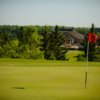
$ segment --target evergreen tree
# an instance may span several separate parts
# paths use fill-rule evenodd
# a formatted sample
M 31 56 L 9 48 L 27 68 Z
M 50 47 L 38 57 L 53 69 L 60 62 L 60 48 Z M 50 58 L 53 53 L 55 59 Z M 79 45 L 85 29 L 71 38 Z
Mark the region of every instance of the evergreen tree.
M 51 42 L 51 46 L 49 46 L 53 48 L 51 49 L 53 54 L 52 54 L 54 59 L 59 60 L 65 60 L 66 59 L 65 54 L 67 51 L 67 49 L 63 47 L 62 47 L 64 39 L 63 36 L 63 34 L 59 32 L 59 29 L 57 25 L 55 26 L 55 30 L 52 34 Z
M 45 27 L 45 29 L 43 33 L 43 44 L 44 56 L 46 59 L 55 60 L 65 60 L 66 59 L 65 54 L 67 50 L 66 49 L 62 47 L 63 42 L 64 38 L 63 40 L 63 36 L 59 31 L 59 30 L 58 26 L 55 26 L 55 30 L 51 32 L 49 31 L 48 27 Z
M 93 61 L 94 59 L 95 49 L 96 43 L 94 42 L 89 42 L 89 49 L 88 53 L 89 51 L 88 58 L 89 56 L 89 61 Z M 84 52 L 86 56 L 87 54 L 87 45 L 88 41 L 87 37 L 88 39 L 87 35 L 84 42 Z M 93 33 L 95 33 L 94 26 L 94 25 L 93 23 L 91 29 L 90 27 L 90 32 Z
M 44 29 L 42 31 L 42 37 L 43 35 L 42 42 L 42 49 L 41 49 L 44 53 L 44 57 L 45 59 L 49 59 L 49 41 L 50 43 L 49 39 L 50 31 L 48 26 L 44 26 Z
M 89 45 L 89 56 L 88 54 L 89 58 L 89 61 L 93 61 L 94 59 L 95 50 L 96 44 L 95 42 L 90 42 Z M 95 33 L 94 24 L 92 24 L 92 26 L 90 30 L 92 33 Z

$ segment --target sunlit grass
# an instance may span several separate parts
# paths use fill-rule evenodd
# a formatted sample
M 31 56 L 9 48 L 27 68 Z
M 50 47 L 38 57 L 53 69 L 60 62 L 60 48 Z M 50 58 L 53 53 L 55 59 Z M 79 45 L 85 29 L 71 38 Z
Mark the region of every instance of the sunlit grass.
M 75 62 L 73 63 L 65 61 L 55 61 L 39 60 L 35 60 L 15 59 L 0 59 L 0 100 L 99 100 L 100 98 L 100 65 L 99 61 L 98 63 L 93 62 L 89 63 L 88 76 L 88 80 L 87 89 L 84 88 L 85 72 L 85 62 Z

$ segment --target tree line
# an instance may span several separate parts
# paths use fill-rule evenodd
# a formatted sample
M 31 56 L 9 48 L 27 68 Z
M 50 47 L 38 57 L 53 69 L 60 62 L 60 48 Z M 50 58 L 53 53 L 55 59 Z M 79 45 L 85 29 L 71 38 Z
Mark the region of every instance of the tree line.
M 39 59 L 46 58 L 44 59 L 60 60 L 64 60 L 66 59 L 65 54 L 67 50 L 64 49 L 66 48 L 61 47 L 63 41 L 63 37 L 60 33 L 59 35 L 59 30 L 58 26 L 53 27 L 51 26 L 12 26 L 6 25 L 4 26 L 0 26 L 0 57 L 18 58 L 24 58 Z M 54 29 L 54 30 L 51 29 L 55 28 Z
M 20 26 L 14 25 L 16 26 L 5 25 L 1 25 L 0 28 L 0 57 L 15 58 L 19 58 L 36 59 L 41 59 L 58 60 L 65 60 L 67 59 L 65 55 L 68 50 L 68 49 L 63 47 L 62 45 L 64 40 L 63 34 L 61 34 L 60 30 L 68 29 L 66 28 L 72 29 L 73 27 L 68 28 L 70 27 L 60 26 L 58 28 L 57 24 L 56 26 Z M 85 34 L 89 31 L 89 28 L 74 28 L 79 32 Z

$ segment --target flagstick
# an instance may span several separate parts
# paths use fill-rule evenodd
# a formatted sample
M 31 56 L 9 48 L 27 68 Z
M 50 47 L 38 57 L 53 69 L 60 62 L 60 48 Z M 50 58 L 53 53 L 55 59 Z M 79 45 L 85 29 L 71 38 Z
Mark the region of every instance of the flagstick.
M 88 62 L 89 56 L 88 58 L 89 52 L 89 42 L 88 40 L 87 49 L 87 60 L 86 65 L 86 69 L 85 82 L 85 90 L 87 87 L 87 80 L 88 68 Z

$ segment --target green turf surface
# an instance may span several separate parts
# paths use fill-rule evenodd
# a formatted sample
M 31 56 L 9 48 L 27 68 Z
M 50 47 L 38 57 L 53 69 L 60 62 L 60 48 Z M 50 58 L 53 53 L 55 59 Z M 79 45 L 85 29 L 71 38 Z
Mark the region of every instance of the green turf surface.
M 0 100 L 100 100 L 100 63 L 94 62 L 89 63 L 88 76 L 88 80 L 87 89 L 84 88 L 85 72 L 85 62 L 75 62 L 57 61 L 53 61 L 39 60 L 35 60 L 15 59 L 0 59 Z

